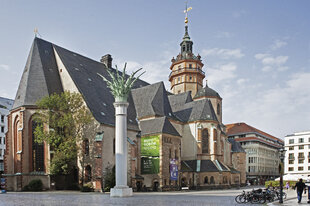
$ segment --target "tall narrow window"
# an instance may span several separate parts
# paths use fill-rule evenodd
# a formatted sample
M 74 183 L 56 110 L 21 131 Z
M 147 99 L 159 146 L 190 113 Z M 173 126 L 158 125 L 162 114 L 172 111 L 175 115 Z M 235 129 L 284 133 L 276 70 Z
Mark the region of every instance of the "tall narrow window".
M 217 107 L 217 114 L 220 115 L 220 104 L 218 102 Z
M 84 141 L 84 153 L 87 157 L 89 154 L 89 141 L 90 140 L 86 139 Z
M 35 142 L 35 137 L 34 132 L 37 126 L 38 126 L 37 122 L 33 121 L 32 122 L 32 147 L 33 169 L 35 171 L 39 171 L 43 172 L 44 170 L 44 145 L 43 143 L 39 143 Z
M 209 134 L 208 129 L 204 129 L 202 132 L 202 153 L 209 153 Z
M 85 181 L 87 182 L 91 181 L 92 177 L 92 169 L 90 165 L 87 165 L 85 168 Z

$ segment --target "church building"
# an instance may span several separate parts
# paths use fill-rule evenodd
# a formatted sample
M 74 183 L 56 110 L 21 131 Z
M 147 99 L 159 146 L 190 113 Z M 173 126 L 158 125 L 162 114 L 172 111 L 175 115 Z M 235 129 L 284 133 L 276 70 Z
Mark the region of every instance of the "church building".
M 180 46 L 180 53 L 171 60 L 170 73 L 167 67 L 167 78 L 169 78 L 171 94 L 167 90 L 162 82 L 150 84 L 142 80 L 136 81 L 128 99 L 129 103 L 127 121 L 128 129 L 127 133 L 128 159 L 128 185 L 135 190 L 140 190 L 144 185 L 148 190 L 155 191 L 177 190 L 182 187 L 188 187 L 192 189 L 225 188 L 245 184 L 246 178 L 245 152 L 237 141 L 228 141 L 225 126 L 222 122 L 222 97 L 207 85 L 203 86 L 205 75 L 201 56 L 193 54 L 193 43 L 189 35 L 187 21 L 184 36 Z M 7 147 L 5 157 L 5 176 L 7 180 L 7 189 L 19 191 L 33 179 L 41 179 L 46 190 L 57 186 L 50 174 L 49 163 L 53 156 L 51 149 L 47 143 L 39 144 L 34 141 L 34 130 L 36 126 L 33 116 L 37 110 L 36 102 L 47 95 L 59 94 L 65 91 L 80 93 L 87 107 L 95 119 L 85 134 L 83 145 L 84 161 L 77 161 L 77 169 L 76 182 L 81 181 L 81 177 L 85 176 L 85 182 L 91 182 L 96 190 L 101 190 L 104 186 L 105 177 L 108 169 L 114 166 L 115 160 L 115 115 L 113 103 L 114 99 L 106 83 L 100 75 L 110 79 L 107 70 L 117 71 L 112 68 L 112 55 L 105 55 L 99 62 L 76 53 L 39 38 L 35 38 L 33 42 L 19 86 L 13 107 L 8 117 Z

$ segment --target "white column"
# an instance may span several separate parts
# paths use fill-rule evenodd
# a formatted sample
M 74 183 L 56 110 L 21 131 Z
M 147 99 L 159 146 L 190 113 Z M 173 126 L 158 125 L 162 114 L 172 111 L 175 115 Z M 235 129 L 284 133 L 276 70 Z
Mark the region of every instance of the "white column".
M 132 196 L 132 188 L 127 187 L 127 130 L 127 108 L 129 104 L 126 102 L 116 102 L 114 103 L 115 111 L 115 117 L 116 115 L 115 124 L 115 171 L 116 183 L 115 187 L 111 189 L 110 197 L 121 197 Z

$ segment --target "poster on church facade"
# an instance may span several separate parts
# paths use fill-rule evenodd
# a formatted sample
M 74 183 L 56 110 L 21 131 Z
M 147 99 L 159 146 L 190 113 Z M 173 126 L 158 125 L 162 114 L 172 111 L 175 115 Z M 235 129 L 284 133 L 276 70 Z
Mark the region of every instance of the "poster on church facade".
M 159 157 L 142 157 L 141 160 L 141 174 L 158 174 L 159 172 Z
M 155 136 L 142 137 L 141 140 L 141 156 L 150 157 L 159 157 L 159 135 L 155 135 Z
M 178 169 L 177 160 L 175 159 L 170 159 L 170 167 L 169 165 L 170 169 L 170 180 L 178 180 Z

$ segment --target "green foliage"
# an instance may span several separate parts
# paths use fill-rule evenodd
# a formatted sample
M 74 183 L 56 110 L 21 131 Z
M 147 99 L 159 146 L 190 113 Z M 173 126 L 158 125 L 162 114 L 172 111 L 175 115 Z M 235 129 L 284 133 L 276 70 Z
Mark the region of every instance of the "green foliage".
M 111 78 L 111 81 L 107 80 L 105 77 L 98 73 L 97 74 L 101 76 L 103 79 L 103 80 L 107 82 L 107 86 L 111 89 L 111 92 L 115 98 L 119 97 L 121 98 L 125 98 L 127 99 L 129 93 L 132 87 L 139 77 L 145 73 L 146 72 L 141 73 L 137 78 L 134 77 L 136 73 L 137 73 L 143 68 L 141 68 L 134 72 L 127 78 L 126 77 L 126 67 L 127 63 L 125 63 L 122 75 L 120 77 L 117 66 L 116 66 L 116 74 L 115 74 L 109 69 L 106 70 Z
M 31 181 L 30 181 L 28 185 L 26 185 L 23 189 L 23 191 L 42 191 L 43 189 L 43 184 L 41 180 L 39 179 L 35 179 Z
M 106 174 L 104 178 L 105 178 L 105 182 L 104 189 L 105 192 L 109 192 L 111 188 L 113 188 L 115 185 L 116 184 L 115 179 L 115 166 L 112 168 L 108 167 L 107 169 L 106 167 Z
M 35 116 L 35 120 L 38 124 L 35 130 L 35 141 L 39 143 L 45 142 L 49 144 L 51 148 L 54 152 L 54 156 L 51 162 L 50 168 L 53 175 L 60 174 L 70 174 L 76 164 L 77 154 L 78 149 L 77 142 L 82 139 L 84 129 L 92 121 L 92 116 L 84 104 L 81 94 L 75 93 L 65 92 L 59 95 L 55 94 L 43 98 L 36 103 L 39 109 Z
M 88 184 L 83 185 L 81 189 L 81 192 L 93 192 L 94 190 L 93 185 L 90 183 L 86 183 Z
M 266 189 L 268 186 L 276 187 L 280 187 L 280 181 L 266 181 L 265 184 Z M 296 182 L 297 181 L 283 181 L 283 187 L 285 187 L 286 183 L 289 182 L 290 187 L 291 187 L 295 186 Z

